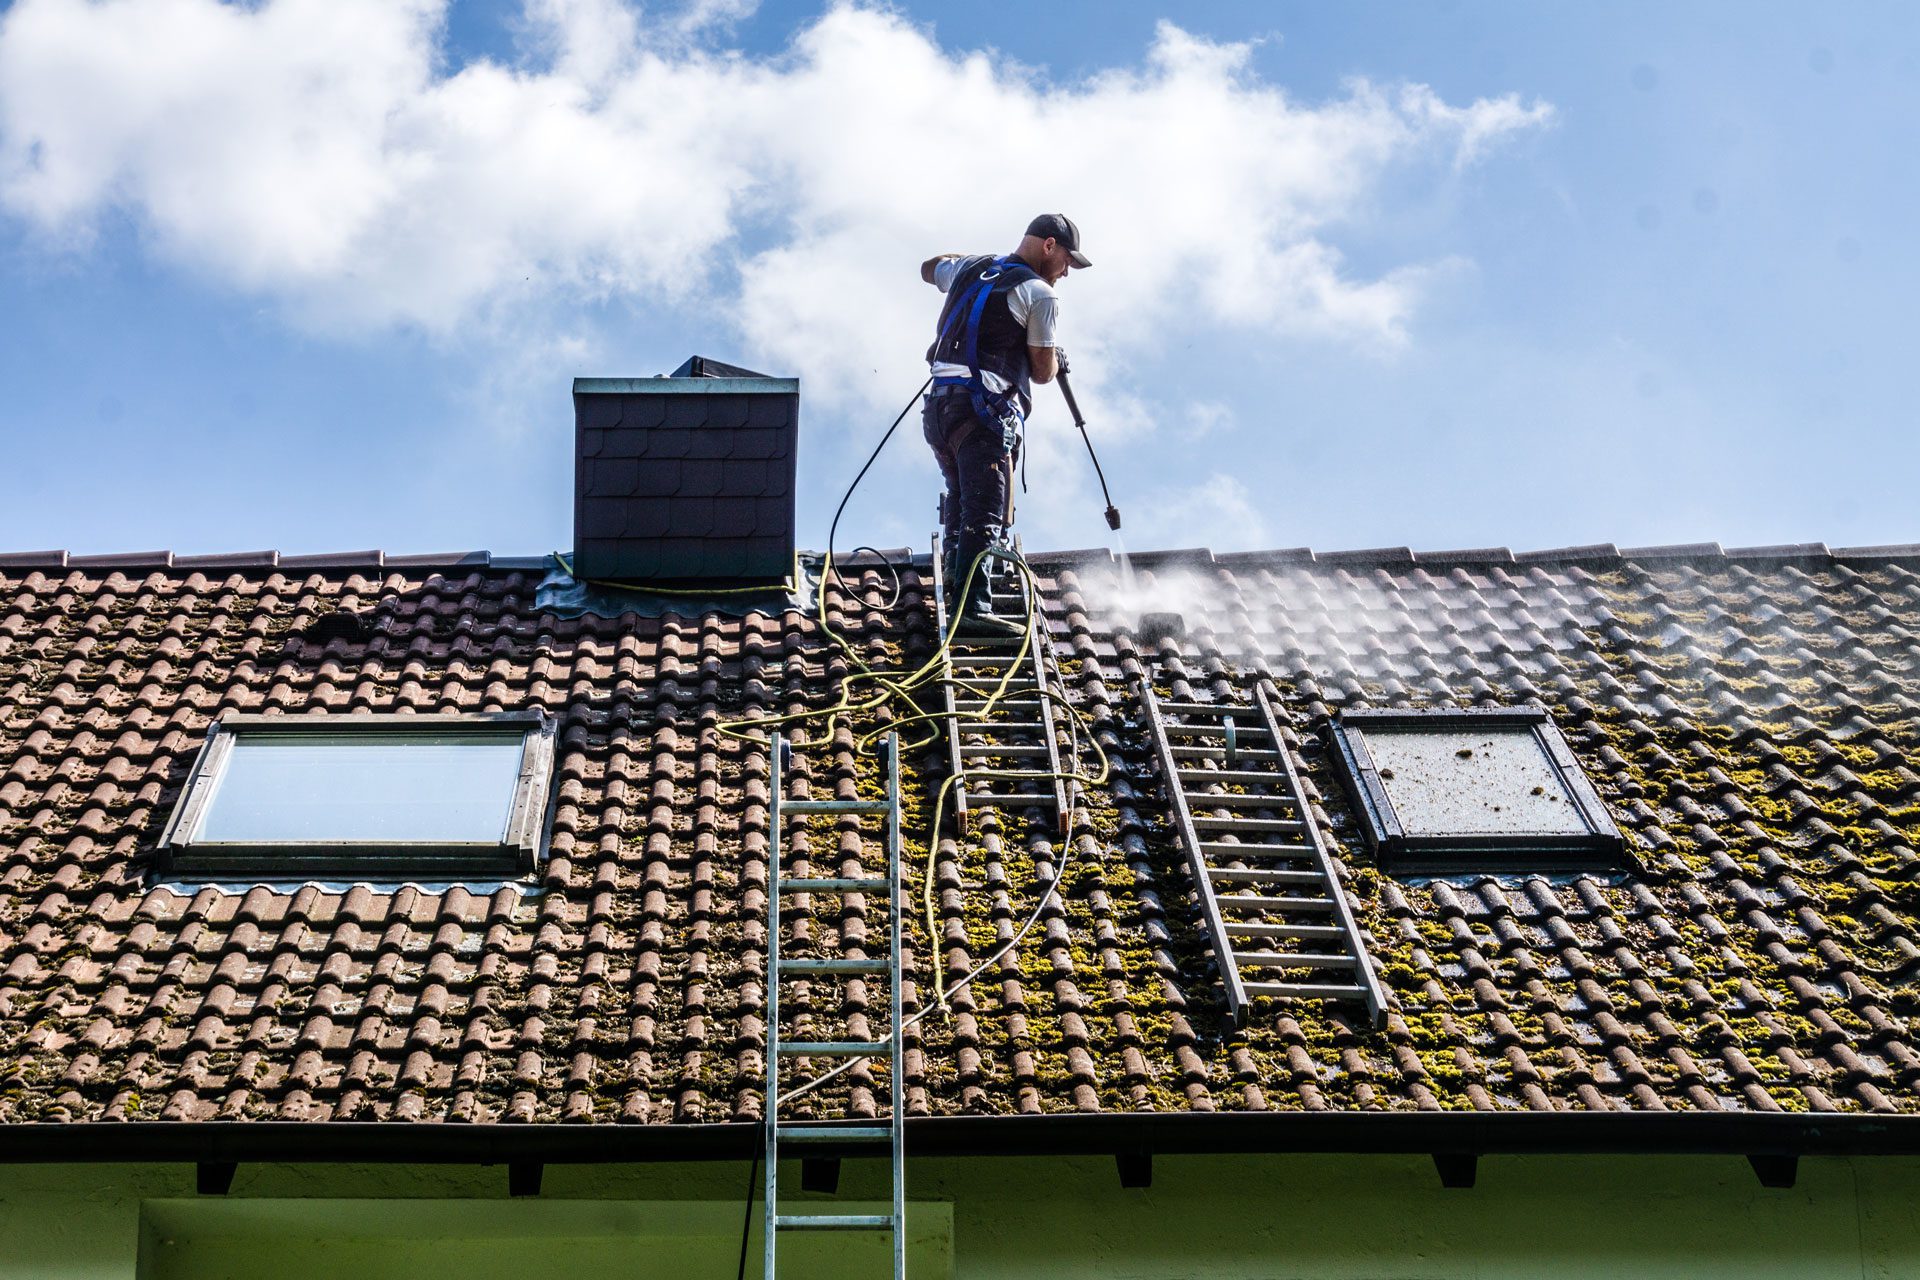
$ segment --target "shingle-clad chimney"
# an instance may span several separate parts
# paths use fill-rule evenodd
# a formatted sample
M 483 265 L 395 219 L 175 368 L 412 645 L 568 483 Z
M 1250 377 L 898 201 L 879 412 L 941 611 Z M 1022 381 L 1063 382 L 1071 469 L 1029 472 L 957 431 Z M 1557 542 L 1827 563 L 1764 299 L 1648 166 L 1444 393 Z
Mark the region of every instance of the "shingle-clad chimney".
M 577 378 L 572 386 L 576 415 L 575 574 L 581 578 L 654 585 L 742 585 L 783 581 L 793 569 L 799 380 L 774 378 L 695 356 L 671 376 L 648 378 Z

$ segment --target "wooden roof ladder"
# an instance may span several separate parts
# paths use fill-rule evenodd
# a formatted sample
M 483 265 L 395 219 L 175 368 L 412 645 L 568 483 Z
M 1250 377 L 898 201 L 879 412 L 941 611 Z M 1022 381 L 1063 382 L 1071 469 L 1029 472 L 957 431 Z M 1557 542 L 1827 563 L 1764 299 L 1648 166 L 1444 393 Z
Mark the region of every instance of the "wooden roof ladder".
M 1188 857 L 1205 927 L 1220 966 L 1232 1020 L 1243 1025 L 1250 1002 L 1263 997 L 1325 999 L 1363 1004 L 1376 1028 L 1384 1024 L 1388 998 L 1374 971 L 1323 835 L 1315 822 L 1275 705 L 1264 684 L 1254 685 L 1252 702 L 1181 702 L 1160 699 L 1147 676 L 1138 689 L 1172 804 L 1176 831 Z
M 1061 837 L 1067 836 L 1071 809 L 1059 751 L 1057 699 L 1061 694 L 1051 638 L 1036 609 L 1028 610 L 1026 577 L 1017 541 L 1011 553 L 990 554 L 982 568 L 989 573 L 991 607 L 999 616 L 1023 619 L 1026 637 L 962 638 L 943 649 L 942 709 L 946 720 L 950 772 L 955 779 L 952 805 L 961 833 L 969 833 L 974 815 L 986 810 L 1051 812 Z M 944 581 L 940 538 L 934 537 L 933 567 L 939 635 L 945 638 L 952 618 L 949 584 Z
M 777 1243 L 785 1233 L 796 1231 L 890 1231 L 892 1277 L 904 1280 L 906 1231 L 904 1191 L 902 965 L 902 833 L 898 736 L 886 737 L 886 792 L 883 800 L 785 800 L 781 764 L 786 742 L 778 733 L 772 739 L 768 892 L 764 1206 L 764 1280 L 776 1280 Z M 867 1144 L 884 1149 L 890 1162 L 891 1208 L 886 1214 L 835 1214 L 783 1212 L 780 1206 L 780 1160 L 788 1143 L 820 1150 Z M 889 1110 L 880 1122 L 782 1121 L 782 1063 L 863 1058 L 884 1061 L 890 1094 Z M 782 983 L 849 979 L 885 981 L 888 989 L 889 1029 L 885 1038 L 849 1040 L 787 1039 L 782 1032 Z M 886 904 L 883 930 L 870 930 L 860 958 L 789 958 L 782 955 L 783 908 L 793 897 L 812 894 L 879 895 Z M 788 877 L 784 872 L 785 821 L 794 814 L 850 816 L 860 821 L 880 816 L 883 870 L 877 875 Z M 874 934 L 884 933 L 884 954 L 875 955 Z

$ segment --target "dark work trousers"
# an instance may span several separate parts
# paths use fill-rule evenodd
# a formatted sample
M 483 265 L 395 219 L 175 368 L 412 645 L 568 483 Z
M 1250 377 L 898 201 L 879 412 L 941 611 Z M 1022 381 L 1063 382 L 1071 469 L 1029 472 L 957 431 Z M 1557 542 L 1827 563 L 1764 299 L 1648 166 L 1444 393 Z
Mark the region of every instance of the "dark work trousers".
M 1008 500 L 1018 441 L 1008 441 L 1000 424 L 979 422 L 968 395 L 963 393 L 928 397 L 923 408 L 923 433 L 938 462 L 946 484 L 942 543 L 948 554 L 945 566 L 949 593 L 959 591 L 976 559 L 990 546 L 1003 543 L 1006 533 Z M 973 575 L 962 612 L 986 612 L 988 601 L 987 564 Z

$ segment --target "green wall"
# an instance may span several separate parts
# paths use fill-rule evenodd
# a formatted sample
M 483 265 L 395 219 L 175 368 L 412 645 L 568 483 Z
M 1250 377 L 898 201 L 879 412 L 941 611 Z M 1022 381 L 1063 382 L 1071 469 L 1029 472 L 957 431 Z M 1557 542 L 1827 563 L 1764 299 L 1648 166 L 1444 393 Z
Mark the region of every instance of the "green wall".
M 1810 1276 L 1891 1277 L 1920 1274 L 1920 1159 L 1803 1159 L 1795 1189 L 1763 1189 L 1740 1158 L 1516 1157 L 1483 1159 L 1476 1188 L 1444 1190 L 1423 1157 L 1161 1157 L 1152 1189 L 1122 1190 L 1110 1159 L 1004 1159 L 914 1161 L 909 1170 L 915 1277 L 1220 1277 L 1241 1280 L 1505 1278 Z M 540 1199 L 508 1199 L 504 1167 L 241 1166 L 230 1197 L 196 1197 L 188 1166 L 0 1166 L 0 1277 L 331 1277 L 660 1276 L 682 1280 L 735 1275 L 747 1172 L 743 1164 L 691 1164 L 625 1167 L 549 1167 Z M 885 1274 L 878 1238 L 812 1236 L 789 1254 L 783 1277 Z M 853 1212 L 884 1192 L 880 1167 L 849 1160 L 836 1203 Z M 758 1272 L 758 1206 L 748 1275 Z

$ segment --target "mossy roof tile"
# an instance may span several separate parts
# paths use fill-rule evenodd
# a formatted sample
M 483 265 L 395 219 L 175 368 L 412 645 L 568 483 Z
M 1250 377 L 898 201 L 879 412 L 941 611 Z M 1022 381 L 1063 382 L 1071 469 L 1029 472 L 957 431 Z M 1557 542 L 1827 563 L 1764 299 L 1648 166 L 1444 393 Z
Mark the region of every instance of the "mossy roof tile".
M 915 1114 L 1281 1110 L 1800 1111 L 1909 1112 L 1920 1109 L 1920 1047 L 1912 1028 L 1920 963 L 1920 584 L 1912 549 L 1698 545 L 1619 552 L 1606 545 L 1545 552 L 1161 553 L 1134 557 L 1140 600 L 1185 615 L 1187 634 L 1140 643 L 1108 552 L 1034 556 L 1067 692 L 1116 755 L 1114 781 L 1091 791 L 1070 844 L 1040 829 L 936 848 L 939 946 L 914 925 L 910 1006 L 932 999 L 932 965 L 964 973 L 1028 914 L 1035 884 L 1059 874 L 1061 889 L 1016 955 L 913 1032 L 905 1066 Z M 540 562 L 475 553 L 80 557 L 37 551 L 0 558 L 0 1122 L 177 1118 L 690 1124 L 758 1116 L 768 769 L 764 751 L 718 733 L 718 721 L 828 702 L 835 658 L 804 617 L 561 619 L 534 607 Z M 207 724 L 222 711 L 516 710 L 538 706 L 561 718 L 555 833 L 541 876 L 523 886 L 206 888 L 149 884 L 145 866 Z M 1294 715 L 1301 763 L 1394 1010 L 1378 1032 L 1357 1011 L 1313 1002 L 1259 1004 L 1248 1027 L 1230 1026 L 1129 683 L 1147 674 L 1177 698 L 1226 696 L 1265 676 Z M 1521 703 L 1549 710 L 1630 840 L 1635 866 L 1621 873 L 1394 878 L 1370 864 L 1316 729 L 1343 708 Z M 835 601 L 854 643 L 881 660 L 920 662 L 934 651 L 929 581 L 907 566 L 897 606 L 887 571 L 862 555 L 842 570 L 859 602 Z M 850 793 L 872 774 L 844 727 L 798 755 L 793 774 L 816 791 Z M 806 928 L 829 951 L 858 945 L 871 909 L 853 905 Z M 792 855 L 857 868 L 858 847 L 821 827 L 791 841 Z M 856 986 L 812 1016 L 879 1021 L 884 993 Z M 363 641 L 308 637 L 313 621 L 345 609 L 366 622 Z M 859 1072 L 833 1105 L 870 1115 L 884 1078 Z M 932 754 L 910 759 L 918 788 L 938 777 Z

